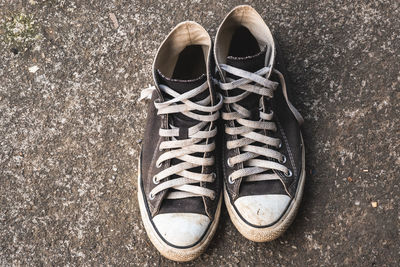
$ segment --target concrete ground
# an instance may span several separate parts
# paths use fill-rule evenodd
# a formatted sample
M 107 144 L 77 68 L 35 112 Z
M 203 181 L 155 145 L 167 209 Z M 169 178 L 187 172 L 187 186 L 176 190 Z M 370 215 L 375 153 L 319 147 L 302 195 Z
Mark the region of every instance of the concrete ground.
M 242 1 L 170 1 L 104 0 L 90 1 L 40 0 L 18 1 L 0 0 L 0 265 L 155 265 L 176 265 L 159 255 L 149 241 L 141 223 L 136 196 L 137 157 L 145 119 L 145 104 L 137 101 L 141 89 L 151 84 L 151 64 L 157 48 L 168 32 L 179 22 L 190 19 L 199 22 L 214 36 L 218 25 L 227 12 Z M 305 195 L 299 214 L 290 229 L 278 240 L 268 243 L 255 244 L 240 236 L 230 221 L 224 208 L 218 232 L 206 253 L 189 265 L 344 266 L 396 266 L 400 260 L 400 178 L 400 89 L 400 5 L 398 1 L 340 1 L 318 0 L 313 1 L 273 0 L 269 1 L 246 1 L 260 12 L 270 26 L 284 53 L 291 76 L 297 87 L 292 90 L 293 101 L 305 118 L 303 130 L 306 144 L 307 176 Z

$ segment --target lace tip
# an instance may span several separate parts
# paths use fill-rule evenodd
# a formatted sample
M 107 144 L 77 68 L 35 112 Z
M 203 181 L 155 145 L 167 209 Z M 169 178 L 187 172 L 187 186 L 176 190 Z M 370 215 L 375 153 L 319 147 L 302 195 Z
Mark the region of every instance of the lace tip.
M 157 88 L 156 87 L 149 84 L 149 87 L 142 90 L 139 98 L 138 101 L 142 101 L 148 99 L 150 100 L 152 96 L 153 91 Z

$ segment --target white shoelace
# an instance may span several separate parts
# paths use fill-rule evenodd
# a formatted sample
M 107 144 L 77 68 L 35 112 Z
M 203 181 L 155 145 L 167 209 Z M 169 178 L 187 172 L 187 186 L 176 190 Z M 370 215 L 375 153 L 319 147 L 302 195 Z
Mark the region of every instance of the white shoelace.
M 253 93 L 265 97 L 272 98 L 274 91 L 277 87 L 279 83 L 268 80 L 264 76 L 271 71 L 269 67 L 265 67 L 253 73 L 224 64 L 220 64 L 220 68 L 224 71 L 241 78 L 237 80 L 226 78 L 227 83 L 219 82 L 219 85 L 222 90 L 229 91 L 239 87 L 244 92 L 236 96 L 224 96 L 224 103 L 229 105 L 231 112 L 223 112 L 221 117 L 225 120 L 234 120 L 239 127 L 225 127 L 225 133 L 231 135 L 238 135 L 238 139 L 227 141 L 227 149 L 240 149 L 240 154 L 227 159 L 227 164 L 232 167 L 236 164 L 243 164 L 243 167 L 233 172 L 229 177 L 229 182 L 233 184 L 236 179 L 243 178 L 245 182 L 270 180 L 281 180 L 276 171 L 282 172 L 287 177 L 292 176 L 292 171 L 283 165 L 286 161 L 286 157 L 276 150 L 282 146 L 280 139 L 267 136 L 267 131 L 277 131 L 276 124 L 272 121 L 273 117 L 273 112 L 269 113 L 265 113 L 264 101 L 261 100 L 261 107 L 259 113 L 259 121 L 249 120 L 252 112 L 237 103 Z M 285 99 L 300 124 L 304 121 L 300 114 L 289 101 L 287 97 L 286 86 L 283 75 L 279 71 L 272 69 L 279 77 Z M 264 156 L 266 159 L 258 159 L 259 156 Z M 254 143 L 262 143 L 263 145 L 254 145 Z
M 176 190 L 167 195 L 167 199 L 178 199 L 190 197 L 201 196 L 209 197 L 214 200 L 215 196 L 214 191 L 201 186 L 201 182 L 213 182 L 216 177 L 216 173 L 206 174 L 203 173 L 204 167 L 213 165 L 215 161 L 214 157 L 206 157 L 206 152 L 212 152 L 215 148 L 215 138 L 211 143 L 209 139 L 214 138 L 218 132 L 215 124 L 211 129 L 211 122 L 216 121 L 219 117 L 219 110 L 223 104 L 222 96 L 218 95 L 219 99 L 219 103 L 211 107 L 211 95 L 197 102 L 193 102 L 189 99 L 203 92 L 208 89 L 208 83 L 206 82 L 201 85 L 183 94 L 179 94 L 168 86 L 160 84 L 159 87 L 164 94 L 171 97 L 162 102 L 155 101 L 154 103 L 159 115 L 165 114 L 180 113 L 200 122 L 188 129 L 188 139 L 178 140 L 179 133 L 179 129 L 173 125 L 170 125 L 170 129 L 159 129 L 160 136 L 170 139 L 160 143 L 159 150 L 166 150 L 158 159 L 156 163 L 157 167 L 161 167 L 162 163 L 176 158 L 182 162 L 172 165 L 161 171 L 153 177 L 153 182 L 158 185 L 148 194 L 152 200 L 158 192 L 171 188 Z M 142 90 L 140 100 L 151 97 L 155 87 L 150 87 Z M 202 167 L 201 174 L 188 170 L 199 166 Z M 208 113 L 207 115 L 195 114 L 194 110 Z M 195 156 L 191 154 L 202 152 L 203 157 Z M 177 178 L 165 180 L 173 175 L 177 175 Z

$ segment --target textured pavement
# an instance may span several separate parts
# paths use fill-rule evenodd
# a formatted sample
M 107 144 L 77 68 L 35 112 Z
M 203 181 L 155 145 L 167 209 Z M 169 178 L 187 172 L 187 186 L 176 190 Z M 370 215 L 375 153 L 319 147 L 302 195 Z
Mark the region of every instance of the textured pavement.
M 207 252 L 189 265 L 344 266 L 396 266 L 400 260 L 400 118 L 400 5 L 398 1 L 294 1 L 199 1 L 136 1 L 88 1 L 40 0 L 18 1 L 0 0 L 0 265 L 135 265 L 162 266 L 175 264 L 159 255 L 148 239 L 141 223 L 136 195 L 137 158 L 145 119 L 145 104 L 137 101 L 141 89 L 151 84 L 151 64 L 157 48 L 168 32 L 179 22 L 190 19 L 199 22 L 214 36 L 218 25 L 229 10 L 238 4 L 249 3 L 261 13 L 281 46 L 292 79 L 297 87 L 292 90 L 292 101 L 306 119 L 303 129 L 306 145 L 307 177 L 305 194 L 299 214 L 290 229 L 279 239 L 269 243 L 253 243 L 240 236 L 230 221 L 224 208 L 217 234 Z

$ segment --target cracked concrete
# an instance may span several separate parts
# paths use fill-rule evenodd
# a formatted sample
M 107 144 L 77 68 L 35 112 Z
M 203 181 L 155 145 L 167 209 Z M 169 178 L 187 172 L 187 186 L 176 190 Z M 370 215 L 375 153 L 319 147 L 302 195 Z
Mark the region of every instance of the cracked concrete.
M 306 145 L 307 173 L 305 197 L 298 215 L 290 229 L 279 239 L 265 244 L 252 243 L 239 235 L 224 210 L 218 232 L 206 253 L 189 265 L 344 266 L 396 266 L 400 260 L 400 214 L 399 210 L 400 122 L 398 114 L 400 106 L 400 6 L 397 1 L 293 1 L 289 0 L 249 1 L 136 1 L 84 1 L 44 0 L 16 1 L 0 0 L 0 247 L 0 265 L 176 265 L 158 254 L 147 238 L 141 222 L 136 197 L 137 156 L 145 118 L 145 104 L 137 102 L 140 91 L 151 83 L 151 64 L 157 48 L 168 32 L 179 22 L 190 19 L 199 22 L 214 36 L 218 25 L 229 10 L 240 3 L 249 3 L 262 14 L 282 48 L 291 77 L 297 87 L 292 90 L 292 101 L 305 117 L 304 133 Z M 9 30 L 19 35 L 10 20 L 24 13 L 34 22 L 36 32 L 23 42 L 5 40 Z

